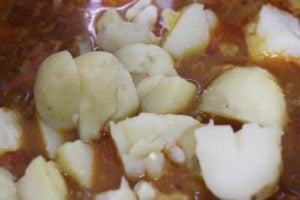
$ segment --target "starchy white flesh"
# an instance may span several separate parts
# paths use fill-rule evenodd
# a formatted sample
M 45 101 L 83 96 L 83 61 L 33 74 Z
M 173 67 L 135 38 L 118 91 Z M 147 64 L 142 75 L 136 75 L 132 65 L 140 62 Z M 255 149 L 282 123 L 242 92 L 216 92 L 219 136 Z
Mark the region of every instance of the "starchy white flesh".
M 197 90 L 197 87 L 193 83 L 189 82 L 182 78 L 178 76 L 172 77 L 163 77 L 160 81 L 154 88 L 141 98 L 141 111 L 154 113 L 161 114 L 176 114 L 182 112 L 188 105 L 194 97 Z M 141 95 L 143 95 L 143 91 Z
M 206 17 L 211 15 L 206 15 L 204 9 L 203 5 L 196 3 L 194 3 L 184 9 L 174 28 L 169 32 L 163 44 L 163 48 L 167 50 L 174 58 L 178 59 L 182 58 L 188 54 L 198 51 L 204 50 L 207 46 L 209 42 L 210 38 L 210 34 L 211 28 L 215 27 L 216 21 L 212 24 L 209 23 L 213 22 L 211 17 L 208 18 Z M 214 15 L 213 12 L 209 13 Z
M 105 11 L 99 19 L 96 24 L 96 28 L 97 32 L 98 32 L 110 23 L 114 22 L 123 21 L 123 20 L 116 10 L 114 9 L 109 9 Z
M 139 181 L 134 187 L 134 191 L 136 194 L 139 200 L 155 200 L 156 198 L 156 190 L 154 186 L 150 183 L 145 181 Z
M 170 8 L 167 8 L 162 11 L 162 17 L 166 27 L 168 31 L 171 31 L 175 26 L 177 22 L 181 15 L 180 12 L 174 11 L 174 10 Z
M 3 200 L 18 200 L 17 193 L 17 189 L 14 180 L 14 178 L 11 173 L 3 168 L 0 168 L 0 199 Z
M 80 185 L 84 187 L 89 188 L 92 186 L 93 164 L 93 160 L 94 156 L 93 148 L 91 145 L 81 142 L 83 141 L 78 140 L 74 142 L 68 142 L 63 145 L 58 149 L 57 156 L 56 160 L 57 162 L 67 174 L 74 178 Z
M 122 177 L 121 182 L 119 189 L 113 190 L 108 191 L 103 193 L 98 194 L 95 198 L 95 200 L 116 200 L 120 199 L 133 200 L 137 200 L 137 199 L 134 193 L 130 187 L 127 181 L 124 177 Z
M 300 27 L 299 20 L 288 12 L 279 9 L 273 6 L 269 5 L 264 5 L 261 10 L 256 21 L 247 25 L 246 29 L 246 40 L 248 47 L 250 55 L 254 60 L 260 60 L 266 57 L 280 57 L 284 59 L 294 61 L 300 64 Z
M 222 74 L 222 75 L 212 82 L 202 95 L 200 105 L 200 110 L 211 114 L 248 122 L 254 122 L 264 126 L 269 125 L 273 125 L 284 126 L 286 119 L 286 105 L 284 96 L 274 77 L 266 70 L 256 67 L 237 67 Z
M 73 120 L 74 116 L 78 114 L 79 102 L 79 77 L 78 72 L 73 59 L 71 55 L 68 51 L 63 51 L 51 55 L 43 61 L 40 67 L 38 72 L 34 89 L 34 94 L 37 109 L 39 114 L 45 122 L 53 128 L 74 128 L 77 126 L 77 122 Z
M 153 76 L 147 77 L 142 80 L 137 84 L 137 88 L 138 94 L 140 99 L 142 99 L 148 94 L 156 87 L 158 86 L 158 85 L 164 77 L 163 75 L 157 75 Z
M 91 52 L 80 56 L 75 59 L 80 75 L 81 86 L 80 103 L 80 138 L 86 141 L 98 138 L 100 135 L 100 131 L 109 119 L 120 119 L 134 113 L 138 107 L 138 97 L 136 89 L 128 72 L 124 70 L 122 65 L 112 54 L 104 52 Z
M 174 63 L 172 58 L 165 50 L 160 47 L 156 45 L 137 43 L 138 44 L 129 45 L 115 52 L 115 56 L 119 59 L 119 61 L 123 63 L 126 70 L 127 70 L 132 74 L 141 74 L 146 76 L 161 75 L 168 75 L 166 76 L 178 75 L 174 67 Z
M 149 30 L 153 29 L 154 25 L 157 23 L 158 15 L 158 11 L 156 6 L 152 5 L 148 6 L 143 10 L 134 18 L 133 22 L 146 26 Z
M 39 128 L 42 138 L 43 142 L 46 152 L 49 157 L 49 158 L 54 159 L 56 155 L 57 149 L 64 143 L 64 139 L 62 133 L 58 132 L 60 131 L 55 130 L 50 127 L 44 122 L 40 119 L 37 119 Z
M 147 7 L 151 5 L 151 0 L 138 0 L 134 5 L 127 10 L 125 16 L 127 20 L 132 20 Z
M 153 44 L 157 43 L 157 39 L 156 37 L 146 26 L 130 22 L 120 21 L 116 21 L 118 22 L 112 22 L 108 24 L 102 29 L 100 31 L 97 37 L 97 44 L 104 50 L 110 52 L 114 52 L 119 49 L 128 45 L 138 43 L 142 43 Z
M 282 162 L 281 157 L 281 138 L 282 130 L 275 126 L 261 127 L 256 124 L 245 124 L 242 129 L 235 133 L 230 126 L 223 126 L 210 124 L 196 130 L 197 148 L 197 156 L 199 160 L 202 175 L 207 187 L 218 197 L 222 199 L 240 200 L 241 199 L 249 200 L 256 196 L 260 199 L 266 199 L 271 196 L 276 189 L 280 175 Z
M 22 142 L 22 130 L 19 122 L 18 115 L 15 111 L 6 109 L 4 108 L 0 108 L 0 155 L 9 152 L 15 151 L 21 146 Z
M 190 128 L 200 122 L 188 116 L 176 115 L 159 115 L 147 113 L 143 113 L 138 116 L 133 118 L 127 119 L 116 124 L 113 122 L 110 123 L 111 134 L 116 145 L 119 153 L 123 162 L 126 173 L 129 177 L 136 178 L 146 174 L 151 178 L 155 179 L 160 177 L 162 175 L 165 161 L 165 157 L 162 151 L 168 148 L 168 146 L 176 147 L 176 141 Z M 174 163 L 178 160 L 175 156 Z
M 51 161 L 46 162 L 43 157 L 39 156 L 33 160 L 27 168 L 24 176 L 19 180 L 17 184 L 18 194 L 20 200 L 65 200 L 67 197 L 67 187 L 63 177 L 58 170 L 55 163 Z

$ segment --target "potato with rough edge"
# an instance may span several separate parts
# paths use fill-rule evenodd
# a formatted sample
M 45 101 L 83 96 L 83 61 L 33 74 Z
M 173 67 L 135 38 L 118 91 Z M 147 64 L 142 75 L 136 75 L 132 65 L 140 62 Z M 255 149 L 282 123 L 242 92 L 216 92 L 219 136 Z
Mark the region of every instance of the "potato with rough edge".
M 285 126 L 287 115 L 285 97 L 275 78 L 266 70 L 256 67 L 236 67 L 224 73 L 215 79 L 202 94 L 199 107 L 200 111 L 213 115 L 220 116 L 237 120 L 244 122 L 254 122 L 265 126 L 270 125 Z
M 123 20 L 117 10 L 113 9 L 109 9 L 105 11 L 97 21 L 96 24 L 96 29 L 98 33 L 100 30 L 105 28 L 109 23 L 114 22 L 123 21 Z
M 15 111 L 3 108 L 0 108 L 0 155 L 8 152 L 12 152 L 18 150 L 22 144 L 22 128 L 20 124 L 18 115 Z
M 56 164 L 51 161 L 47 162 L 43 157 L 39 156 L 34 159 L 26 169 L 25 174 L 17 183 L 18 196 L 20 200 L 66 200 L 68 192 L 67 186 L 64 179 L 62 175 L 57 168 Z
M 151 5 L 151 1 L 153 0 L 138 0 L 136 3 L 127 10 L 125 16 L 127 20 L 132 20 L 142 11 L 147 7 Z
M 156 6 L 152 5 L 150 5 L 143 10 L 134 18 L 133 22 L 146 26 L 149 30 L 152 30 L 157 22 L 158 18 L 158 10 Z
M 34 89 L 34 94 L 36 106 L 38 112 L 42 119 L 54 129 L 69 128 L 73 128 L 77 127 L 77 122 L 73 117 L 79 113 L 79 103 L 80 91 L 79 75 L 74 61 L 71 55 L 68 51 L 63 51 L 51 55 L 44 60 L 40 67 L 38 72 Z
M 0 199 L 3 200 L 18 200 L 17 194 L 17 190 L 13 175 L 10 172 L 3 168 L 0 168 Z
M 89 144 L 84 143 L 80 140 L 78 140 L 74 142 L 68 142 L 58 148 L 56 160 L 59 165 L 64 171 L 65 172 L 72 177 L 82 186 L 86 188 L 90 188 L 92 186 L 93 170 L 93 162 L 94 156 L 93 147 Z
M 197 89 L 196 85 L 178 76 L 172 77 L 163 77 L 156 86 L 145 95 L 141 99 L 141 111 L 146 112 L 150 112 L 160 114 L 176 114 L 184 111 L 193 99 L 196 93 Z M 143 80 L 142 82 L 139 84 L 142 84 Z
M 229 125 L 215 125 L 211 124 L 202 127 L 196 130 L 197 147 L 196 151 L 204 181 L 209 190 L 220 199 L 230 199 L 234 200 L 247 199 L 268 199 L 276 191 L 281 171 L 282 162 L 281 155 L 281 138 L 282 132 L 281 128 L 274 126 L 261 127 L 255 123 L 248 124 L 244 124 L 242 128 L 235 133 Z

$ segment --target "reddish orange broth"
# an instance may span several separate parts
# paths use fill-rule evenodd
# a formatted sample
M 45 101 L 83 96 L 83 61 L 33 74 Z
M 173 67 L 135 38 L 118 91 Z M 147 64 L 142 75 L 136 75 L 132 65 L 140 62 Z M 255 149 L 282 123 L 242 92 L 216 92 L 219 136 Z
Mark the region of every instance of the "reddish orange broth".
M 8 169 L 18 178 L 22 176 L 27 166 L 34 157 L 40 154 L 46 156 L 35 120 L 35 111 L 33 95 L 33 87 L 36 74 L 39 65 L 43 59 L 52 53 L 61 50 L 67 49 L 75 56 L 79 54 L 76 42 L 82 38 L 90 39 L 95 50 L 98 48 L 94 45 L 95 33 L 92 26 L 97 16 L 108 6 L 117 7 L 122 13 L 130 4 L 131 0 L 69 0 L 38 1 L 32 0 L 1 0 L 0 5 L 0 105 L 20 111 L 25 139 L 22 149 L 16 152 L 0 156 L 0 166 Z M 255 16 L 262 4 L 270 1 L 259 0 L 198 0 L 216 12 L 221 21 L 206 52 L 197 54 L 179 62 L 178 67 L 179 74 L 188 79 L 195 82 L 199 85 L 199 92 L 191 106 L 184 113 L 206 121 L 207 116 L 197 111 L 197 105 L 201 91 L 217 76 L 229 67 L 223 64 L 250 65 L 256 64 L 269 70 L 278 80 L 286 96 L 288 107 L 289 120 L 282 143 L 283 149 L 284 170 L 280 182 L 279 190 L 272 199 L 300 199 L 300 135 L 298 131 L 300 127 L 300 67 L 292 63 L 278 60 L 268 60 L 258 63 L 254 63 L 249 60 L 242 30 L 243 25 Z M 74 180 L 65 175 L 69 189 L 69 199 L 91 199 L 94 194 L 111 189 L 117 188 L 123 173 L 123 169 L 112 140 L 108 133 L 103 133 L 103 138 L 93 143 L 95 149 L 94 182 L 92 189 L 88 190 L 79 187 Z M 166 173 L 161 179 L 153 182 L 162 193 L 182 192 L 192 199 L 215 199 L 205 186 L 198 173 L 190 171 L 181 166 L 168 163 Z M 171 7 L 177 10 L 193 1 L 191 0 L 153 0 L 160 9 Z M 240 50 L 238 55 L 232 57 L 224 56 L 220 51 L 220 43 L 229 42 L 238 46 Z M 164 26 L 161 20 L 154 31 L 159 36 L 164 33 Z M 76 130 L 66 133 L 66 140 L 77 140 Z M 285 9 L 285 1 L 277 0 L 270 0 L 275 4 Z M 132 185 L 137 181 L 129 180 Z M 232 122 L 225 119 L 228 124 Z

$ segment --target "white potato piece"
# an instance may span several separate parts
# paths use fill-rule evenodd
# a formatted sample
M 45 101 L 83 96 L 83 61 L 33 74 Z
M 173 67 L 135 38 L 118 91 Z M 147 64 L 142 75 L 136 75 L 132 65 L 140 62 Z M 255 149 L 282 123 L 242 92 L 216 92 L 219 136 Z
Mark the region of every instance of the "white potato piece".
M 279 9 L 273 6 L 269 5 L 264 5 L 261 10 L 258 16 L 258 19 L 253 22 L 248 24 L 245 30 L 246 40 L 248 47 L 250 55 L 254 60 L 260 60 L 266 57 L 272 58 L 277 57 L 296 62 L 300 64 L 300 27 L 299 20 L 288 12 Z
M 18 117 L 18 115 L 15 111 L 3 108 L 0 108 L 0 155 L 8 152 L 12 152 L 18 150 L 22 143 L 22 131 Z
M 49 157 L 49 158 L 54 159 L 56 156 L 57 149 L 64 143 L 64 139 L 62 133 L 61 133 L 57 130 L 55 130 L 50 127 L 44 122 L 40 119 L 38 117 L 38 125 L 42 138 L 45 148 L 46 152 Z
M 176 114 L 182 112 L 189 104 L 193 99 L 196 93 L 197 89 L 196 85 L 178 76 L 172 77 L 163 77 L 157 85 L 149 92 L 141 98 L 141 111 L 146 112 L 150 112 L 160 114 Z
M 168 8 L 167 8 L 162 11 L 162 17 L 166 27 L 168 31 L 171 31 L 175 26 L 177 22 L 181 15 L 181 13 L 173 10 L 174 9 Z
M 127 10 L 125 16 L 127 20 L 132 20 L 141 12 L 147 7 L 151 5 L 151 0 L 138 0 L 134 5 Z
M 93 148 L 91 145 L 84 143 L 80 140 L 79 140 L 72 142 L 68 142 L 63 145 L 58 149 L 57 154 L 56 160 L 57 162 L 67 174 L 74 178 L 80 185 L 84 187 L 89 188 L 92 186 L 93 164 L 94 153 Z
M 204 10 L 203 4 L 194 3 L 183 9 L 183 11 L 175 26 L 168 34 L 163 44 L 163 48 L 167 50 L 173 57 L 177 59 L 181 59 L 188 54 L 198 51 L 202 51 L 208 46 L 210 38 L 210 33 L 212 28 L 216 26 L 217 20 L 213 21 L 211 15 L 214 15 L 211 10 L 210 15 L 207 15 Z M 213 25 L 209 23 L 214 22 Z M 209 16 L 209 18 L 206 17 Z
M 134 193 L 130 187 L 127 181 L 124 177 L 122 177 L 121 182 L 119 189 L 115 190 L 111 190 L 103 193 L 98 194 L 95 198 L 95 200 L 116 200 L 120 199 L 133 200 L 137 200 L 137 199 Z
M 0 199 L 3 200 L 18 200 L 17 194 L 17 190 L 16 185 L 14 181 L 14 178 L 10 172 L 3 168 L 0 168 Z
M 43 157 L 39 156 L 33 160 L 27 168 L 24 176 L 19 180 L 17 184 L 18 194 L 20 200 L 65 200 L 67 197 L 67 186 L 62 176 L 57 168 L 55 163 L 51 161 L 46 162 Z
M 73 120 L 74 116 L 78 114 L 79 110 L 79 106 L 80 88 L 79 77 L 77 69 L 74 61 L 71 55 L 68 51 L 63 51 L 51 55 L 44 60 L 40 67 L 38 72 L 34 89 L 34 94 L 36 105 L 37 110 L 39 114 L 45 122 L 55 129 L 68 128 L 73 128 L 77 127 L 77 122 Z
M 286 105 L 284 96 L 281 89 L 272 75 L 267 71 L 257 67 L 237 67 L 226 72 L 212 82 L 202 95 L 200 105 L 200 110 L 207 113 L 221 116 L 246 122 L 254 122 L 264 126 L 273 125 L 284 126 L 286 119 Z
M 97 32 L 98 32 L 110 23 L 114 22 L 123 21 L 123 20 L 119 14 L 115 9 L 111 9 L 111 8 L 107 10 L 106 10 L 98 20 L 96 23 L 96 28 Z
M 242 129 L 235 133 L 230 126 L 225 126 L 209 124 L 196 130 L 197 148 L 197 156 L 199 160 L 202 175 L 207 186 L 215 195 L 221 199 L 230 199 L 234 200 L 258 198 L 259 199 L 266 199 L 271 196 L 276 189 L 280 175 L 282 162 L 281 157 L 281 137 L 282 131 L 279 127 L 273 126 L 265 127 L 261 127 L 256 124 L 247 124 L 243 125 Z
M 153 29 L 153 28 L 157 22 L 158 16 L 158 10 L 156 6 L 152 5 L 148 6 L 143 10 L 134 18 L 133 22 L 146 26 L 149 30 Z
M 153 76 L 147 77 L 142 80 L 137 84 L 137 88 L 138 94 L 140 99 L 142 99 L 148 94 L 156 87 L 157 87 L 160 82 L 164 77 L 163 75 L 157 75 Z
M 81 84 L 80 105 L 80 119 L 79 123 L 80 133 L 80 138 L 85 141 L 100 138 L 100 131 L 109 119 L 120 119 L 135 113 L 139 105 L 137 92 L 128 71 L 124 70 L 122 64 L 112 54 L 105 52 L 91 52 L 80 56 L 75 59 L 80 75 Z
M 110 122 L 110 126 L 111 134 L 123 162 L 126 173 L 129 177 L 136 178 L 146 174 L 151 178 L 155 179 L 160 177 L 163 173 L 165 158 L 164 154 L 162 152 L 169 146 L 176 147 L 176 141 L 189 129 L 199 123 L 198 121 L 190 117 L 181 115 L 159 115 L 147 113 L 141 113 L 139 116 L 124 120 L 116 124 L 114 122 Z M 177 156 L 174 157 L 174 162 L 177 162 Z
M 136 194 L 139 200 L 155 200 L 156 198 L 156 190 L 154 186 L 149 182 L 143 181 L 139 181 L 134 187 L 134 191 Z
M 149 44 L 137 43 L 138 44 L 129 45 L 115 52 L 115 56 L 119 59 L 119 61 L 123 63 L 126 70 L 127 70 L 132 74 L 141 74 L 146 76 L 161 75 L 168 75 L 166 76 L 178 75 L 174 67 L 174 62 L 172 58 L 165 50 L 160 47 L 156 45 Z
M 112 22 L 108 24 L 102 29 L 100 31 L 97 37 L 97 44 L 104 50 L 110 52 L 114 52 L 119 49 L 128 45 L 138 43 L 154 44 L 158 43 L 158 41 L 156 37 L 146 26 L 130 22 L 120 21 L 116 22 Z

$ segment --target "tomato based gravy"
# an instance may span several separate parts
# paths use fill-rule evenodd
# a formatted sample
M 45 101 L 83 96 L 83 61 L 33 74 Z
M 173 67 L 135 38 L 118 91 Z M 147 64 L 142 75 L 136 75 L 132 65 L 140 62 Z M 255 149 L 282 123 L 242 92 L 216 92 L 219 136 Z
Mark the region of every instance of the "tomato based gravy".
M 94 27 L 95 22 L 103 11 L 109 7 L 117 7 L 122 14 L 133 2 L 129 0 L 46 0 L 41 1 L 29 0 L 1 0 L 0 5 L 0 106 L 17 110 L 21 115 L 21 123 L 24 135 L 24 141 L 22 146 L 17 152 L 0 155 L 0 166 L 9 170 L 17 179 L 23 176 L 26 168 L 36 155 L 43 155 L 47 158 L 36 121 L 33 89 L 38 68 L 42 61 L 52 53 L 63 50 L 68 50 L 74 57 L 79 55 L 82 50 L 80 45 L 83 43 L 89 46 L 91 50 L 98 50 L 95 42 L 96 34 Z M 256 15 L 263 4 L 270 3 L 289 11 L 285 1 L 277 0 L 198 0 L 198 2 L 213 10 L 219 18 L 219 24 L 212 38 L 208 47 L 204 53 L 192 55 L 176 63 L 179 75 L 197 84 L 199 89 L 193 102 L 184 113 L 206 122 L 213 116 L 208 116 L 200 112 L 197 108 L 200 94 L 213 79 L 231 67 L 227 64 L 242 65 L 257 65 L 266 69 L 275 76 L 284 93 L 287 104 L 287 109 L 289 118 L 284 130 L 285 133 L 282 140 L 282 154 L 284 166 L 277 193 L 271 198 L 280 200 L 287 199 L 293 200 L 300 199 L 300 85 L 300 65 L 278 59 L 266 59 L 257 63 L 250 61 L 242 28 Z M 85 189 L 81 187 L 70 177 L 64 174 L 69 190 L 69 199 L 87 200 L 92 199 L 94 195 L 112 189 L 118 188 L 121 178 L 124 174 L 122 163 L 109 132 L 104 130 L 101 139 L 93 142 L 95 152 L 94 177 L 92 189 Z M 198 170 L 188 169 L 167 161 L 165 173 L 161 179 L 152 182 L 162 193 L 182 193 L 187 195 L 192 199 L 217 199 L 206 187 Z M 193 2 L 192 0 L 154 0 L 154 4 L 161 10 L 168 7 L 177 10 Z M 164 23 L 161 19 L 157 24 L 154 31 L 157 36 L 161 36 L 166 30 Z M 74 141 L 78 138 L 76 129 L 64 134 L 66 141 Z M 239 126 L 238 122 L 234 122 L 228 119 L 216 119 L 216 123 L 231 123 L 235 128 Z M 130 184 L 134 185 L 137 181 L 129 179 Z

